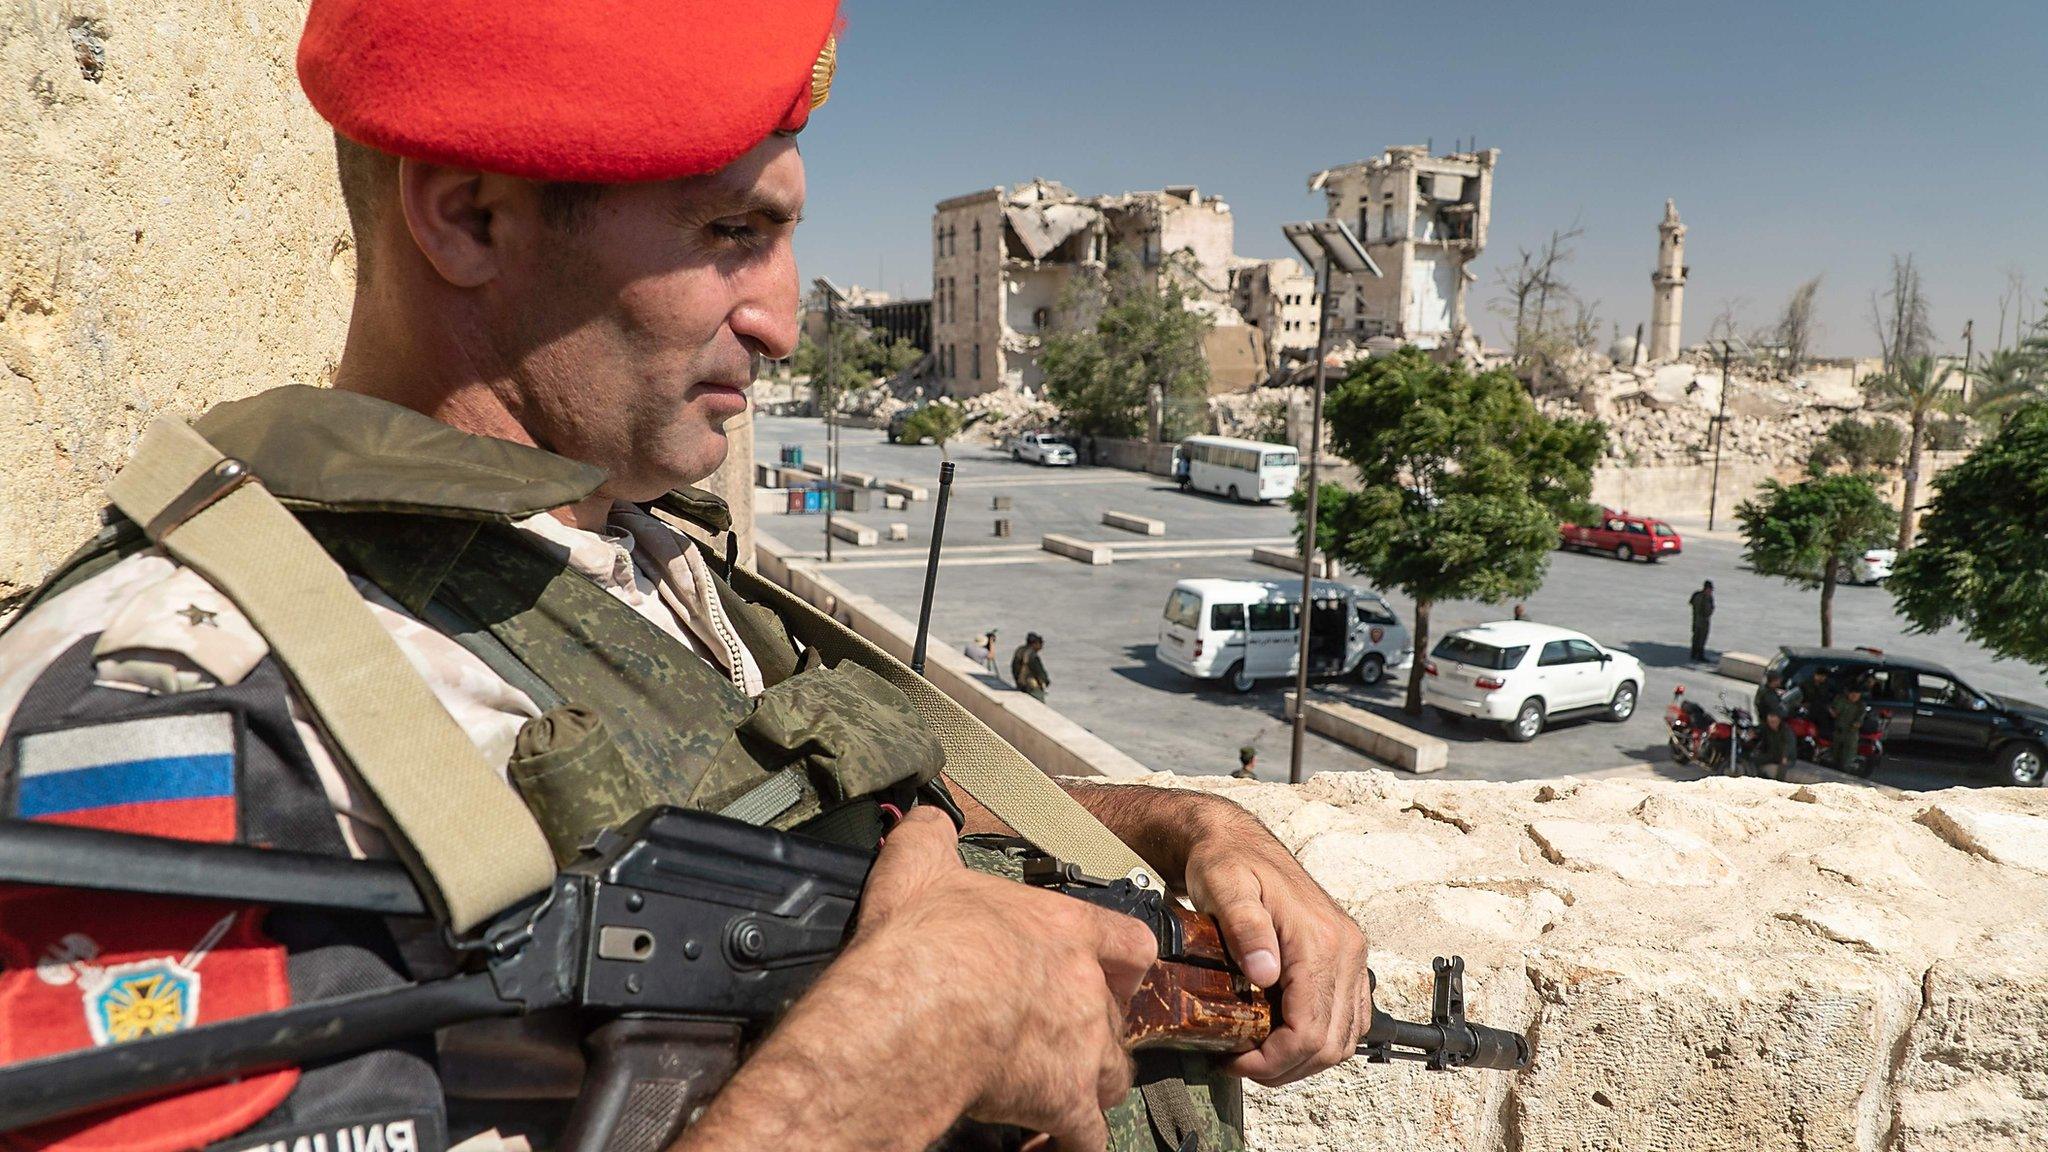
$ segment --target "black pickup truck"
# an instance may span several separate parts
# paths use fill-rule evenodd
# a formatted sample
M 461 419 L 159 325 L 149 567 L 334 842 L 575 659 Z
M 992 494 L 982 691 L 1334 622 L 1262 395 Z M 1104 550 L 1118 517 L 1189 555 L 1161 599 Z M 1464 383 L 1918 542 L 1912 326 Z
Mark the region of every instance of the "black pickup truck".
M 1796 691 L 1795 701 L 1810 702 L 1814 669 L 1829 668 L 1830 691 L 1838 691 L 1852 679 L 1867 683 L 1865 700 L 1874 712 L 1888 713 L 1884 735 L 1887 751 L 1976 767 L 1994 767 L 2001 783 L 2017 786 L 2041 786 L 2048 761 L 2048 707 L 1977 691 L 1949 669 L 1933 662 L 1862 648 L 1783 647 L 1768 669 L 1782 675 L 1788 692 Z

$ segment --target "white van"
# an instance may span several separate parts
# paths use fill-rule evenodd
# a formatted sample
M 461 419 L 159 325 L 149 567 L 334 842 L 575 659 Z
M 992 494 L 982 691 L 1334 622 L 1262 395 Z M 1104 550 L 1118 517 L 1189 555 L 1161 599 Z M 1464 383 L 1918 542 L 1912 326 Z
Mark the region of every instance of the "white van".
M 1185 438 L 1175 451 L 1174 473 L 1184 491 L 1195 490 L 1244 501 L 1262 502 L 1287 499 L 1296 489 L 1300 471 L 1299 454 L 1293 446 L 1207 435 Z
M 1197 679 L 1222 679 L 1238 692 L 1250 692 L 1260 680 L 1294 677 L 1297 668 L 1300 583 L 1200 578 L 1179 581 L 1166 602 L 1156 652 L 1161 663 Z M 1408 633 L 1379 594 L 1334 581 L 1316 581 L 1313 587 L 1310 669 L 1311 676 L 1357 675 L 1364 684 L 1374 684 L 1409 664 L 1413 653 Z

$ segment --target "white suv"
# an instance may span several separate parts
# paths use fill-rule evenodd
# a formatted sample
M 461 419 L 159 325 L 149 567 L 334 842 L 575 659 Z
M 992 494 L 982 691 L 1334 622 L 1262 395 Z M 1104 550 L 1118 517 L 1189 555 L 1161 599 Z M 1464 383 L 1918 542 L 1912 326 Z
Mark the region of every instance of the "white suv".
M 1075 449 L 1057 434 L 1046 432 L 1030 432 L 1019 435 L 1012 447 L 1013 459 L 1032 462 L 1049 466 L 1073 466 L 1076 462 Z
M 1443 637 L 1424 664 L 1423 698 L 1449 721 L 1470 717 L 1500 722 L 1508 739 L 1524 743 L 1542 732 L 1548 718 L 1572 712 L 1597 711 L 1612 722 L 1626 721 L 1634 712 L 1645 682 L 1641 662 L 1625 652 L 1605 648 L 1580 632 L 1529 622 L 1505 621 L 1457 630 Z

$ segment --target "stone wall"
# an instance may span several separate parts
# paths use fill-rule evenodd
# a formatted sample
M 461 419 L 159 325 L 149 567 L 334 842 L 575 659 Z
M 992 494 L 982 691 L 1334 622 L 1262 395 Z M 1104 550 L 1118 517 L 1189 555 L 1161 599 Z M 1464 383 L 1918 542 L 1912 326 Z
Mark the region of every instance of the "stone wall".
M 0 13 L 0 317 L 0 606 L 32 585 L 93 529 L 103 483 L 123 461 L 143 427 L 159 414 L 194 415 L 215 403 L 285 383 L 322 384 L 334 365 L 346 325 L 354 256 L 333 173 L 331 134 L 297 88 L 293 64 L 304 0 L 170 0 L 149 6 L 97 0 L 15 0 Z M 750 459 L 737 452 L 720 477 L 727 498 L 749 499 Z
M 1298 788 L 1217 778 L 1146 780 L 1224 793 L 1259 814 L 1369 933 L 1383 1008 L 1426 1020 L 1429 960 L 1437 954 L 1465 956 L 1471 1018 L 1533 1033 L 1538 1057 L 1528 1073 L 1431 1074 L 1413 1065 L 1350 1064 L 1299 1085 L 1250 1093 L 1253 1146 L 1273 1150 L 1786 1150 L 2038 1149 L 2048 1145 L 2048 920 L 2048 797 L 2038 791 L 1988 789 L 1895 795 L 1862 786 L 1714 779 L 1696 783 L 1597 781 L 1503 784 L 1418 782 L 1377 771 L 1321 774 Z

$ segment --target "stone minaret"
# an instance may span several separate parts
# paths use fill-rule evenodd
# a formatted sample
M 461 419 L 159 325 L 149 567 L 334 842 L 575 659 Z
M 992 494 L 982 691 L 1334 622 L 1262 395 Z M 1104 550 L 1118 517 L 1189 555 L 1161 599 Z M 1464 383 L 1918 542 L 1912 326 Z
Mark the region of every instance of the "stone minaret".
M 1651 326 L 1648 342 L 1648 359 L 1653 362 L 1674 360 L 1680 352 L 1683 295 L 1688 269 L 1684 263 L 1683 251 L 1686 227 L 1681 223 L 1673 201 L 1667 198 L 1664 217 L 1659 226 L 1660 238 L 1658 262 L 1652 275 L 1653 299 Z

